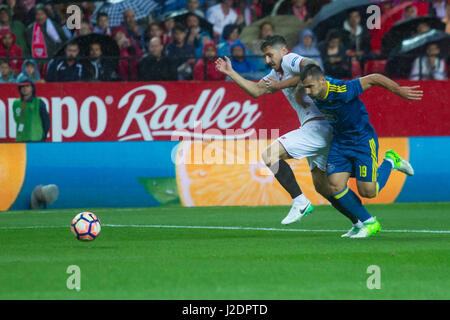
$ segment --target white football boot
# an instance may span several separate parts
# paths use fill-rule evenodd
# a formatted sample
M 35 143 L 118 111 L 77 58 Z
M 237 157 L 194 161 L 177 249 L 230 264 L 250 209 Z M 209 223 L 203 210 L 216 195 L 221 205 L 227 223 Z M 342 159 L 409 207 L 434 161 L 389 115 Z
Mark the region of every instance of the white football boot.
M 298 221 L 305 216 L 313 211 L 314 207 L 308 199 L 308 203 L 304 206 L 302 207 L 298 202 L 294 202 L 287 216 L 283 219 L 281 223 L 284 225 L 287 225 L 295 222 Z

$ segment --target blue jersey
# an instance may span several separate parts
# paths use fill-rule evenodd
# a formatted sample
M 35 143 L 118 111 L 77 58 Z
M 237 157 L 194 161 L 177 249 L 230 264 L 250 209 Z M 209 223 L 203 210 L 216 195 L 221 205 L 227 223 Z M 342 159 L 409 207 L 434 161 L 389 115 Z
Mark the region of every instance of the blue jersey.
M 373 134 L 374 130 L 369 121 L 369 116 L 365 106 L 359 96 L 363 91 L 359 78 L 351 81 L 345 81 L 336 79 L 326 76 L 327 86 L 327 93 L 323 99 L 313 99 L 316 105 L 334 128 L 334 141 L 341 143 L 352 143 L 365 139 Z

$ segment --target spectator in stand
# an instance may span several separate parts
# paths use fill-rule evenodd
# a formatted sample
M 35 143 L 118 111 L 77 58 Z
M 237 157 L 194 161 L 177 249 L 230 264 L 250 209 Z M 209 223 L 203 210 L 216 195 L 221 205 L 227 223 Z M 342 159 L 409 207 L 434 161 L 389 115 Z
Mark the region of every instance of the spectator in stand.
M 195 56 L 195 48 L 191 45 L 187 44 L 186 38 L 187 34 L 184 25 L 178 23 L 173 27 L 173 32 L 174 38 L 172 42 L 167 48 L 167 56 L 170 57 L 177 67 L 178 79 L 181 80 L 192 80 L 193 67 L 196 61 Z
M 47 12 L 42 4 L 38 4 L 35 8 L 35 22 L 30 24 L 27 28 L 27 38 L 31 48 L 31 56 L 35 58 L 40 58 L 53 57 L 54 55 L 60 47 L 67 39 L 61 27 L 48 18 Z
M 149 42 L 148 49 L 149 53 L 144 56 L 139 62 L 137 66 L 138 74 L 138 81 L 176 81 L 178 78 L 176 66 L 164 53 L 164 47 L 160 37 L 152 37 Z
M 403 14 L 402 20 L 404 20 L 417 17 L 417 8 L 413 5 L 409 5 L 404 9 Z
M 175 19 L 173 18 L 165 18 L 163 22 L 163 36 L 162 34 L 163 44 L 165 46 L 167 46 L 172 42 L 173 38 L 173 29 L 175 25 Z
M 426 52 L 426 56 L 417 57 L 414 61 L 410 75 L 410 80 L 447 80 L 447 75 L 445 60 L 440 57 L 440 49 L 437 43 L 432 43 L 427 46 Z
M 346 19 L 343 24 L 343 40 L 347 55 L 353 58 L 353 60 L 357 60 L 361 65 L 363 69 L 365 61 L 368 57 L 371 51 L 371 47 L 370 40 L 367 29 L 365 25 L 361 25 L 361 19 L 360 14 L 358 10 L 350 10 Z
M 104 34 L 105 35 L 112 36 L 112 31 L 110 26 L 109 25 L 109 18 L 107 13 L 101 12 L 97 14 L 96 25 L 94 28 L 94 33 Z
M 207 19 L 213 26 L 213 36 L 217 41 L 221 37 L 224 27 L 229 24 L 235 24 L 237 20 L 238 16 L 236 12 L 232 7 L 233 3 L 233 0 L 221 0 L 219 3 L 213 6 L 208 9 L 206 15 Z
M 145 41 L 145 32 L 144 28 L 137 24 L 136 20 L 135 19 L 135 14 L 134 10 L 130 9 L 124 11 L 123 18 L 123 27 L 127 30 L 128 34 L 139 46 L 144 51 L 146 46 Z
M 10 28 L 0 29 L 0 58 L 8 58 L 12 70 L 14 75 L 18 75 L 22 69 L 23 60 L 19 59 L 13 59 L 16 58 L 23 58 L 23 53 L 21 48 L 15 44 L 16 38 L 14 34 Z
M 379 0 L 379 7 L 381 8 L 381 12 L 382 14 L 392 9 L 393 7 L 393 1 L 391 0 Z
M 328 32 L 325 40 L 321 42 L 318 46 L 319 51 L 320 51 L 325 73 L 330 76 L 336 78 L 342 79 L 343 78 L 350 78 L 351 75 L 348 58 L 346 54 L 344 45 L 342 42 L 342 37 L 339 31 L 340 30 L 332 29 L 328 31 Z
M 255 66 L 250 59 L 246 59 L 246 50 L 244 44 L 240 40 L 236 40 L 230 47 L 231 53 L 231 57 L 230 59 L 233 69 L 245 78 L 248 79 L 259 79 L 261 75 L 253 75 L 257 70 Z
M 261 5 L 259 0 L 254 0 L 250 1 L 246 0 L 238 0 L 237 6 L 235 10 L 238 15 L 238 18 L 236 22 L 241 28 L 248 26 L 262 17 Z
M 38 3 L 36 7 L 30 8 L 32 9 L 28 12 L 28 16 L 32 19 L 32 23 L 35 16 L 37 7 L 41 6 L 44 8 L 49 19 L 51 19 L 54 24 L 60 26 L 61 28 L 62 24 L 62 21 L 65 20 L 61 18 L 58 12 L 55 8 L 52 0 L 39 0 L 35 1 Z
M 269 22 L 265 22 L 259 25 L 259 30 L 258 37 L 257 39 L 252 41 L 252 42 L 245 43 L 246 47 L 255 54 L 257 55 L 261 55 L 263 54 L 260 49 L 260 47 L 265 38 L 269 35 L 273 35 L 275 31 L 275 28 L 273 24 Z
M 62 25 L 62 20 L 60 15 L 58 11 L 55 7 L 52 0 L 40 0 L 39 2 L 44 5 L 45 9 L 47 10 L 48 16 L 50 19 L 60 26 Z
M 447 0 L 433 0 L 432 5 L 433 8 L 435 13 L 435 16 L 441 19 L 445 18 L 446 14 L 446 6 Z
M 301 33 L 299 37 L 299 41 L 297 45 L 292 48 L 292 52 L 297 54 L 314 60 L 319 63 L 321 69 L 324 69 L 323 65 L 320 52 L 317 46 L 315 37 L 313 32 L 309 29 L 304 29 Z
M 196 57 L 201 57 L 203 50 L 203 46 L 205 42 L 211 39 L 211 36 L 208 31 L 201 28 L 200 23 L 199 17 L 194 13 L 190 13 L 186 16 L 186 20 L 185 24 L 188 30 L 187 35 L 187 44 L 192 45 L 195 49 L 195 53 Z
M 51 82 L 63 82 L 82 81 L 86 81 L 90 80 L 90 76 L 88 70 L 84 64 L 77 60 L 79 55 L 79 47 L 77 43 L 69 43 L 65 49 L 65 57 L 61 58 L 62 57 L 53 58 L 49 63 L 46 76 L 46 81 Z
M 0 6 L 0 28 L 10 28 L 13 32 L 16 38 L 16 43 L 22 50 L 24 56 L 29 56 L 29 48 L 27 44 L 26 35 L 26 31 L 25 27 L 22 22 L 14 19 L 13 18 L 11 8 L 4 4 Z
M 231 56 L 231 45 L 235 43 L 235 41 L 239 40 L 240 32 L 240 27 L 236 24 L 232 24 L 225 26 L 222 35 L 222 40 L 218 46 L 218 56 L 222 57 L 225 56 Z M 269 68 L 265 64 L 264 60 L 260 56 L 262 54 L 255 54 L 253 51 L 246 49 L 246 54 L 251 61 L 251 62 L 255 67 L 258 71 L 269 71 Z
M 76 30 L 76 35 L 78 36 L 87 35 L 93 33 L 93 28 L 89 22 L 89 21 L 86 20 L 81 22 L 80 29 Z
M 139 57 L 141 57 L 143 53 L 136 42 L 130 38 L 126 30 L 123 26 L 117 26 L 112 29 L 112 34 L 113 38 L 119 46 L 121 58 L 118 63 L 118 73 L 120 77 L 124 80 L 128 81 L 132 81 L 137 79 L 137 71 L 136 67 L 138 62 Z
M 103 58 L 102 48 L 100 43 L 93 42 L 89 46 L 89 63 L 87 64 L 87 68 L 90 75 L 90 81 L 115 81 L 120 79 L 114 67 L 114 61 Z
M 22 67 L 22 71 L 18 76 L 16 80 L 17 84 L 18 83 L 26 81 L 35 83 L 36 82 L 45 82 L 40 76 L 37 63 L 32 59 L 28 59 L 26 60 L 25 60 Z
M 288 11 L 287 14 L 291 14 L 296 15 L 299 19 L 300 21 L 305 22 L 308 24 L 311 22 L 312 18 L 311 14 L 309 13 L 306 5 L 307 1 L 308 0 L 291 0 L 292 5 Z
M 427 32 L 431 30 L 431 29 L 430 25 L 424 22 L 420 22 L 422 23 L 419 23 L 416 30 L 417 30 L 417 33 L 415 34 L 422 34 Z
M 151 23 L 150 23 L 148 28 L 147 31 L 147 38 L 149 42 L 151 38 L 157 37 L 161 39 L 161 43 L 163 40 L 163 30 L 161 26 L 158 22 L 153 22 Z
M 44 102 L 40 98 L 36 97 L 36 90 L 33 83 L 25 81 L 18 84 L 18 89 L 21 97 L 13 102 L 13 113 L 16 124 L 16 142 L 44 142 L 47 136 L 50 126 L 50 122 L 49 115 Z
M 200 8 L 200 1 L 198 0 L 188 0 L 186 5 L 186 9 L 190 12 L 196 14 L 196 15 L 202 17 L 200 18 L 205 18 L 205 14 L 204 13 Z
M 217 46 L 213 40 L 208 40 L 204 45 L 202 54 L 203 58 L 199 60 L 196 64 L 194 68 L 194 80 L 205 81 L 224 81 L 227 76 L 216 70 L 215 64 L 215 60 L 217 57 Z
M 224 27 L 221 38 L 222 39 L 217 48 L 218 50 L 218 56 L 222 57 L 225 56 L 230 56 L 231 52 L 230 47 L 232 43 L 239 39 L 240 33 L 240 29 L 238 25 L 236 24 L 229 24 Z
M 81 9 L 85 20 L 90 21 L 93 13 L 95 12 L 96 7 L 94 3 L 95 2 L 84 1 L 79 5 Z
M 25 19 L 25 15 L 26 16 L 24 7 L 17 2 L 17 0 L 7 0 L 3 2 L 9 7 L 11 14 L 11 19 L 14 20 L 22 22 L 22 24 Z M 24 1 L 19 1 L 22 2 Z
M 442 22 L 446 24 L 445 31 L 448 34 L 450 34 L 450 2 L 447 2 L 446 7 L 446 15 L 442 20 Z
M 0 60 L 0 83 L 14 83 L 15 81 L 15 79 L 14 72 L 12 71 L 8 61 L 6 60 Z
M 35 19 L 35 13 L 33 10 L 36 6 L 38 2 L 39 1 L 33 0 L 24 0 L 20 3 L 19 1 L 19 6 L 21 7 L 23 14 L 23 20 L 21 20 L 24 24 L 26 26 L 32 23 Z

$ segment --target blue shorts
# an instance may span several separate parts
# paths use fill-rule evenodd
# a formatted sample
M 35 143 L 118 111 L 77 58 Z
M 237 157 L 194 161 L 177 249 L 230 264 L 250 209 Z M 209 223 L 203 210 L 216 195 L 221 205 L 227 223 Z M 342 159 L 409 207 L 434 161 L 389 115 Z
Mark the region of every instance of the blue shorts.
M 337 139 L 332 141 L 328 157 L 327 166 L 327 175 L 329 175 L 340 172 L 347 172 L 351 173 L 351 177 L 355 177 L 357 180 L 365 182 L 373 182 L 377 181 L 378 160 L 377 158 L 379 146 L 378 139 L 375 133 L 371 133 L 367 138 L 352 144 L 347 144 L 340 143 Z

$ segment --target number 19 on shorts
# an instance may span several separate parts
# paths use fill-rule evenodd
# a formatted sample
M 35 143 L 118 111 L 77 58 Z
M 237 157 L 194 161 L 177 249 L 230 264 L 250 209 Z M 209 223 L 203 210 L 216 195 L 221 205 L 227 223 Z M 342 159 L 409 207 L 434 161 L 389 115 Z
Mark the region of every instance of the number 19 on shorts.
M 366 177 L 367 175 L 367 166 L 363 166 L 359 165 L 359 176 L 362 177 Z

